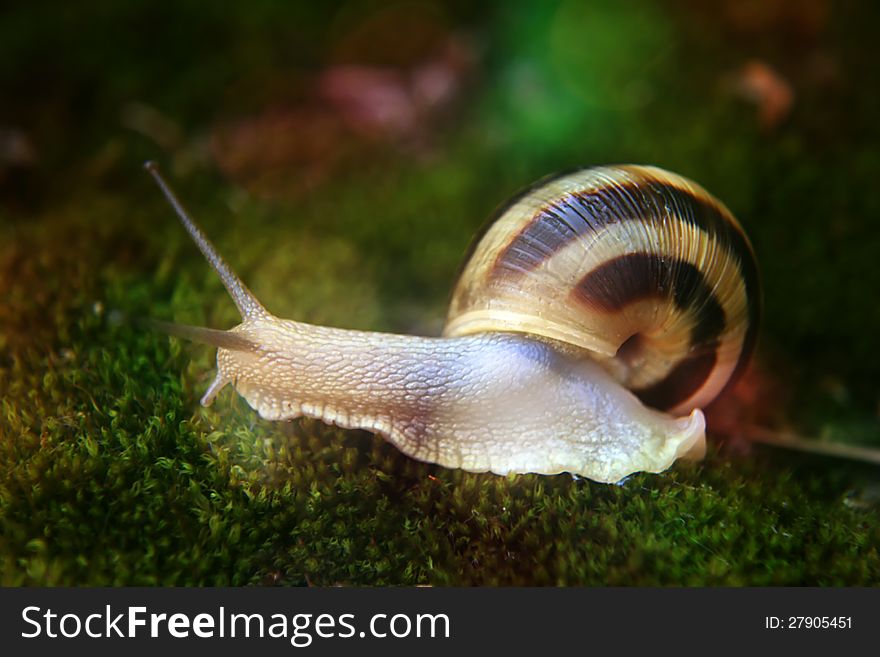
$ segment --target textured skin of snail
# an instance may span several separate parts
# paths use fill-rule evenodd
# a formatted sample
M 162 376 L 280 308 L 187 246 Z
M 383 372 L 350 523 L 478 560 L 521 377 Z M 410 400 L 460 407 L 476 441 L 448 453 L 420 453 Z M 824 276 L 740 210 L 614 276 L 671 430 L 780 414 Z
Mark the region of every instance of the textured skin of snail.
M 447 467 L 498 473 L 572 473 L 603 482 L 615 482 L 636 471 L 661 472 L 682 456 L 701 458 L 705 445 L 704 407 L 743 370 L 754 347 L 760 304 L 758 277 L 751 246 L 733 215 L 702 188 L 679 176 L 652 167 L 616 166 L 588 169 L 541 181 L 503 207 L 474 242 L 455 287 L 443 337 L 422 337 L 327 328 L 274 317 L 256 300 L 188 217 L 153 165 L 147 164 L 192 237 L 223 280 L 244 320 L 228 331 L 176 326 L 170 332 L 217 345 L 218 373 L 201 402 L 208 405 L 225 385 L 231 384 L 264 419 L 282 420 L 305 416 L 381 434 L 409 456 Z

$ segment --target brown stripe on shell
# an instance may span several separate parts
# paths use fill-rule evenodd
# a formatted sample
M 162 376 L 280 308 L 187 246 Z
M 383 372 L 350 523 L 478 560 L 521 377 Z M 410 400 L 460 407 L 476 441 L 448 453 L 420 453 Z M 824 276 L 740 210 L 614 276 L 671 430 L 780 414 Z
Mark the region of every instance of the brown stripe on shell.
M 475 232 L 468 246 L 460 263 L 456 279 L 461 275 L 483 238 L 493 225 L 514 206 L 527 196 L 558 179 L 575 174 L 579 169 L 573 169 L 544 176 L 532 184 L 520 190 L 513 196 L 497 206 L 483 222 Z
M 598 232 L 608 224 L 638 219 L 637 208 L 626 202 L 626 190 L 610 182 L 593 191 L 570 193 L 555 201 L 549 203 L 539 210 L 498 255 L 493 268 L 493 275 L 504 275 L 509 272 L 526 273 L 534 270 L 568 244 L 588 234 Z
M 642 402 L 655 408 L 664 409 L 672 408 L 693 396 L 711 375 L 717 360 L 717 354 L 714 350 L 688 358 L 678 363 L 664 378 L 648 387 L 632 391 Z
M 633 391 L 647 403 L 658 408 L 671 408 L 691 397 L 708 379 L 716 362 L 719 339 L 726 326 L 725 313 L 701 271 L 690 263 L 652 253 L 634 253 L 615 258 L 588 272 L 571 291 L 571 299 L 590 308 L 609 313 L 617 313 L 634 303 L 650 298 L 669 298 L 676 308 L 690 315 L 692 323 L 689 351 L 685 359 L 677 364 L 659 381 L 646 388 Z
M 575 301 L 606 312 L 618 312 L 632 303 L 652 297 L 671 298 L 679 310 L 691 312 L 694 320 L 690 341 L 692 348 L 716 341 L 725 328 L 725 313 L 702 273 L 693 264 L 677 259 L 667 258 L 654 253 L 634 253 L 615 258 L 590 271 L 577 283 L 571 294 Z
M 640 167 L 621 167 L 607 169 L 608 180 L 594 189 L 571 192 L 541 208 L 499 254 L 496 260 L 496 271 L 501 275 L 510 270 L 523 273 L 536 269 L 547 259 L 573 241 L 600 230 L 609 224 L 631 221 L 659 221 L 670 216 L 700 229 L 716 239 L 741 260 L 751 251 L 745 236 L 729 215 L 708 194 L 695 192 L 682 186 L 685 182 L 659 177 L 662 173 Z M 604 170 L 584 170 L 587 180 L 591 182 Z M 616 180 L 611 177 L 622 172 L 627 173 L 632 177 Z M 569 174 L 544 182 L 543 187 L 571 174 Z

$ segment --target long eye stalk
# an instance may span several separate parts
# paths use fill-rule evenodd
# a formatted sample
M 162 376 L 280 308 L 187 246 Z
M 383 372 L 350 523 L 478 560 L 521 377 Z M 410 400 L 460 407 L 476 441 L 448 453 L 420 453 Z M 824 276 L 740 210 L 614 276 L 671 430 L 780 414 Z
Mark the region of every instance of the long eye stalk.
M 243 319 L 247 319 L 269 314 L 265 309 L 225 262 L 216 249 L 198 227 L 187 212 L 179 199 L 162 175 L 157 164 L 152 161 L 147 161 L 144 166 L 154 179 L 167 200 L 174 210 L 183 225 L 203 254 L 218 274 L 237 307 Z

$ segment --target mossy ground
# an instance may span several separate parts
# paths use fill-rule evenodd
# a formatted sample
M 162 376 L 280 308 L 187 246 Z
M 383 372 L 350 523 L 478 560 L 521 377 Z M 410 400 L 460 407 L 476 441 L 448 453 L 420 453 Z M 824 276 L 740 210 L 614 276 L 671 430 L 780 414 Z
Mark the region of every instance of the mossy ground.
M 469 3 L 399 5 L 390 19 L 378 3 L 271 3 L 218 9 L 196 2 L 163 9 L 153 3 L 90 3 L 60 12 L 23 4 L 0 20 L 0 128 L 20 130 L 33 145 L 35 159 L 0 159 L 0 581 L 5 584 L 402 584 L 877 585 L 880 581 L 878 471 L 869 466 L 754 447 L 745 454 L 714 446 L 705 461 L 607 486 L 569 477 L 471 475 L 411 461 L 376 437 L 308 422 L 267 424 L 228 391 L 207 411 L 197 403 L 213 372 L 213 351 L 133 328 L 124 318 L 147 316 L 218 327 L 234 325 L 236 311 L 139 166 L 150 157 L 166 163 L 190 208 L 252 290 L 277 314 L 331 325 L 411 332 L 437 331 L 459 257 L 483 217 L 516 189 L 551 171 L 604 162 L 650 162 L 694 177 L 726 202 L 747 226 L 763 271 L 767 305 L 757 363 L 777 387 L 765 416 L 818 439 L 880 445 L 878 423 L 880 232 L 878 125 L 880 94 L 875 7 L 812 2 L 720 3 L 717 12 L 684 2 L 503 3 L 474 10 Z M 249 180 L 218 174 L 209 144 L 220 130 L 269 106 L 300 107 L 315 73 L 343 60 L 404 67 L 428 57 L 414 38 L 386 47 L 362 35 L 396 22 L 428 27 L 435 40 L 464 33 L 472 59 L 456 101 L 406 135 L 340 138 L 321 154 L 336 163 L 294 194 L 270 176 L 267 196 L 247 192 Z M 754 106 L 737 95 L 737 71 L 753 58 L 767 63 L 790 83 L 796 95 L 789 116 L 762 128 Z M 154 107 L 176 131 L 132 130 L 131 107 Z M 314 172 L 312 159 L 294 157 L 290 181 Z

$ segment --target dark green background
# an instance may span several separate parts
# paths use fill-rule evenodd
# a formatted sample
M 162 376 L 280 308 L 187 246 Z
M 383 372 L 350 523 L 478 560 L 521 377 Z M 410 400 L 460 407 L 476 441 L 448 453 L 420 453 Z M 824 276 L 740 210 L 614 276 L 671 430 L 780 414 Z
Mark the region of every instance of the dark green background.
M 571 167 L 620 162 L 652 163 L 694 178 L 730 206 L 752 239 L 762 271 L 766 301 L 750 420 L 817 440 L 880 446 L 877 339 L 880 329 L 880 192 L 880 55 L 876 4 L 813 0 L 540 2 L 538 3 L 162 3 L 148 2 L 20 3 L 0 10 L 0 579 L 4 584 L 877 584 L 880 580 L 880 481 L 875 467 L 724 440 L 714 442 L 706 461 L 657 475 L 635 475 L 618 487 L 556 477 L 476 475 L 415 463 L 376 437 L 309 422 L 267 424 L 228 391 L 209 411 L 197 404 L 213 372 L 213 350 L 135 329 L 118 318 L 146 316 L 223 328 L 237 322 L 233 306 L 140 167 L 144 159 L 158 159 L 219 249 L 265 304 L 278 315 L 337 326 L 426 333 L 439 331 L 449 289 L 470 236 L 496 205 L 538 177 Z M 432 61 L 445 65 L 458 85 L 454 100 L 422 113 L 405 129 L 352 128 L 340 107 L 319 98 L 321 76 L 350 64 L 393 73 L 402 90 Z M 792 88 L 792 109 L 769 125 L 740 88 L 748 62 L 762 62 Z

